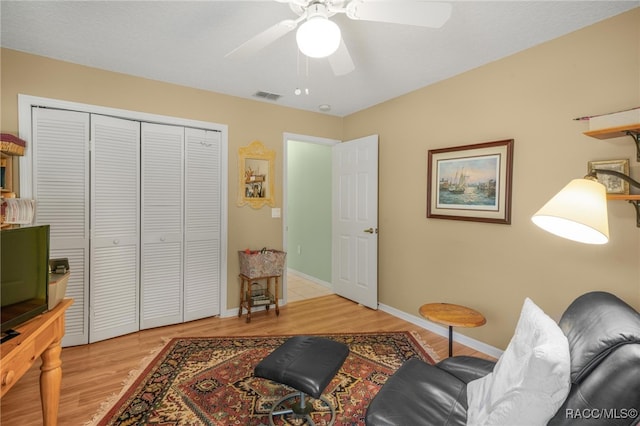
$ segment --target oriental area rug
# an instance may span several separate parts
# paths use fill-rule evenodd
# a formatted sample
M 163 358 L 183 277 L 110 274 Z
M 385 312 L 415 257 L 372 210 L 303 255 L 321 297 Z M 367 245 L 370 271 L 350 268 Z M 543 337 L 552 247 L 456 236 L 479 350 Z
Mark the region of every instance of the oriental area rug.
M 115 402 L 96 415 L 90 424 L 102 426 L 111 425 L 240 425 L 260 426 L 269 425 L 269 413 L 271 406 L 285 395 L 295 391 L 287 386 L 254 376 L 253 371 L 256 365 L 291 336 L 267 336 L 261 337 L 172 338 L 134 380 L 124 389 Z M 345 343 L 350 348 L 350 354 L 323 394 L 336 409 L 336 425 L 362 425 L 368 404 L 388 378 L 409 358 L 418 358 L 432 364 L 437 361 L 437 355 L 417 334 L 410 332 L 389 332 L 385 333 L 327 334 L 321 336 Z M 316 425 L 326 424 L 331 413 L 322 403 L 311 400 L 313 405 L 312 419 Z M 283 420 L 279 415 L 274 424 L 297 425 L 300 419 Z

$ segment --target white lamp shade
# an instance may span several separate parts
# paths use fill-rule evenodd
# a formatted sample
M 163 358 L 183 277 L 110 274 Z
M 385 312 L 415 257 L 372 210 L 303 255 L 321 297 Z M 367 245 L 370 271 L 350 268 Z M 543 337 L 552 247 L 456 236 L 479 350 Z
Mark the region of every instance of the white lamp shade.
M 297 44 L 301 52 L 307 56 L 314 58 L 322 58 L 327 57 L 334 53 L 339 47 L 341 38 L 341 33 L 337 24 L 322 16 L 313 16 L 303 23 L 298 29 L 296 35 Z
M 532 221 L 541 228 L 555 235 L 578 242 L 590 244 L 604 244 L 608 242 L 609 238 L 606 192 L 605 186 L 593 180 L 583 179 L 574 179 L 549 201 L 532 217 Z

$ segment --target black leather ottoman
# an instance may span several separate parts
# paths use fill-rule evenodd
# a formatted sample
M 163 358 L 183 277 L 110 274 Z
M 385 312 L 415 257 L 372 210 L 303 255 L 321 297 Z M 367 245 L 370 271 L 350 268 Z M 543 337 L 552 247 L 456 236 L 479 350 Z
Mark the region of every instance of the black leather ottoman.
M 343 364 L 349 353 L 348 347 L 344 344 L 325 338 L 310 336 L 293 336 L 261 361 L 254 369 L 254 375 L 290 386 L 298 391 L 284 397 L 273 405 L 269 415 L 269 424 L 274 425 L 273 416 L 291 414 L 300 418 L 306 418 L 310 425 L 314 424 L 309 414 L 313 407 L 305 401 L 306 394 L 321 401 L 328 406 L 331 412 L 330 426 L 335 422 L 335 409 L 322 394 L 324 390 Z

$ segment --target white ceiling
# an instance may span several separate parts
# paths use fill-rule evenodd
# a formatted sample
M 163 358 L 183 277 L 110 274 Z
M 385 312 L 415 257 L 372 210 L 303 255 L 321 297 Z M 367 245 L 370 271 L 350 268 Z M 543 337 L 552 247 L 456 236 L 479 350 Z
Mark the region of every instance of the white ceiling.
M 350 74 L 335 77 L 326 59 L 308 59 L 298 52 L 293 31 L 246 60 L 225 59 L 226 54 L 261 31 L 282 20 L 297 18 L 288 5 L 271 0 L 250 1 L 15 1 L 2 0 L 0 4 L 1 24 L 1 46 L 8 48 L 98 68 L 250 99 L 257 90 L 283 95 L 278 101 L 263 101 L 304 110 L 317 111 L 320 104 L 331 105 L 330 115 L 344 116 L 555 38 L 639 6 L 640 1 L 451 1 L 453 8 L 450 20 L 440 29 L 350 20 L 341 13 L 331 18 L 339 25 L 356 67 Z M 294 95 L 295 88 L 309 88 L 309 94 Z

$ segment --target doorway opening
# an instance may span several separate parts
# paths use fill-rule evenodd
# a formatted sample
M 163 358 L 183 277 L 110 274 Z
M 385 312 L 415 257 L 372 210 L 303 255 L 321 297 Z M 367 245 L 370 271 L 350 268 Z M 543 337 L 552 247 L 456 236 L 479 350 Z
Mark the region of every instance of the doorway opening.
M 287 254 L 287 273 L 283 280 L 283 295 L 286 303 L 320 296 L 333 293 L 331 278 L 332 271 L 331 267 L 332 251 L 331 240 L 332 204 L 332 147 L 341 141 L 287 133 L 284 137 L 283 210 L 283 246 Z

